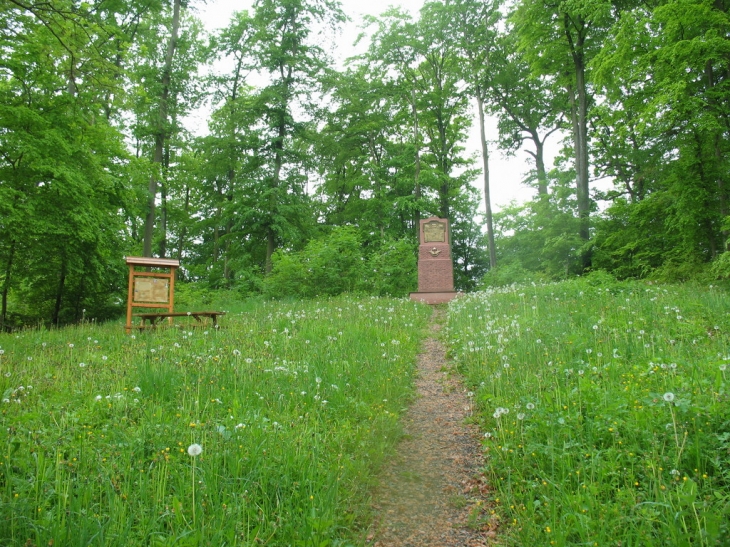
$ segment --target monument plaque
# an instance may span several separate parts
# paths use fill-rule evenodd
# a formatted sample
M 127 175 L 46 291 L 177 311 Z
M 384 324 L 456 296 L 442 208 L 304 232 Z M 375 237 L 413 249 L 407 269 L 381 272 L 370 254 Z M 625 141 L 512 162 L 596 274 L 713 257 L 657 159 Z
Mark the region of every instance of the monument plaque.
M 423 243 L 439 242 L 442 243 L 446 242 L 446 226 L 444 222 L 436 221 L 429 221 L 423 225 Z
M 458 294 L 454 291 L 453 276 L 453 267 L 450 240 L 447 219 L 433 217 L 420 221 L 420 227 L 418 269 L 418 292 L 410 294 L 411 299 L 431 304 L 448 302 Z

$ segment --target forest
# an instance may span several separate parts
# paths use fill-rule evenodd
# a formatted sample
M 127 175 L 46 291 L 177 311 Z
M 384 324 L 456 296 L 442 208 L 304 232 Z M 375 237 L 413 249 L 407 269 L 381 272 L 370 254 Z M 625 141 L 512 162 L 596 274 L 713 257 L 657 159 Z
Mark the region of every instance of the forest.
M 670 281 L 722 279 L 730 274 L 728 192 L 730 169 L 730 0 L 651 0 L 647 2 L 595 0 L 434 0 L 425 2 L 417 17 L 398 7 L 361 21 L 360 52 L 340 65 L 332 59 L 348 15 L 336 0 L 256 0 L 251 10 L 237 12 L 221 31 L 209 34 L 196 16 L 196 0 L 0 0 L 0 330 L 31 324 L 64 324 L 91 318 L 102 320 L 119 316 L 126 293 L 125 255 L 155 256 L 181 259 L 181 287 L 188 281 L 199 291 L 226 289 L 244 295 L 291 296 L 333 295 L 343 292 L 403 296 L 415 288 L 418 219 L 435 215 L 451 219 L 456 285 L 462 290 L 515 281 L 565 278 L 602 270 L 614 278 Z M 525 182 L 534 189 L 533 200 L 491 211 L 489 157 L 527 149 L 533 166 Z M 185 120 L 202 108 L 209 112 L 206 131 L 193 132 Z M 464 148 L 472 126 L 481 133 L 481 153 L 472 158 Z M 544 155 L 547 141 L 561 148 L 553 166 Z M 488 120 L 497 120 L 499 139 L 486 139 Z

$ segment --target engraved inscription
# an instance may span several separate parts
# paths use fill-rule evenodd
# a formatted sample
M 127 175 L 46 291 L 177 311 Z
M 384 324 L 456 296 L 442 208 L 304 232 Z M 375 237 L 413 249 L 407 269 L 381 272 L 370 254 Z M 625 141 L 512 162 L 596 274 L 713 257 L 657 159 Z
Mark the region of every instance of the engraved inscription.
M 445 223 L 440 222 L 436 221 L 431 221 L 423 224 L 424 243 L 435 242 L 446 242 Z
M 169 300 L 169 280 L 161 278 L 145 277 L 136 277 L 134 285 L 134 302 L 141 302 L 167 303 Z

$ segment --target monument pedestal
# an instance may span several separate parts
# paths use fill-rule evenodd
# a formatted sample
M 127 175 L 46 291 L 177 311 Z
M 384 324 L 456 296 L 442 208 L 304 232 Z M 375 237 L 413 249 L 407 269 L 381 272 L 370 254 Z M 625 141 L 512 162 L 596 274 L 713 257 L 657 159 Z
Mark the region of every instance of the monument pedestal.
M 448 220 L 434 217 L 420 221 L 420 238 L 418 268 L 418 292 L 410 293 L 410 299 L 431 304 L 447 303 L 460 293 L 454 291 L 453 274 L 453 266 L 448 226 Z

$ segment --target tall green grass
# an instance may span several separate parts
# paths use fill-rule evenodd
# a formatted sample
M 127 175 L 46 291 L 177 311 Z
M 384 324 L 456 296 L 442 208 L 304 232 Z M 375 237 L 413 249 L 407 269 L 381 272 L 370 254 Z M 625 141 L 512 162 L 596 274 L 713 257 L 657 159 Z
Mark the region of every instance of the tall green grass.
M 542 286 L 523 286 L 468 295 L 450 305 L 447 333 L 451 354 L 473 387 L 485 436 L 483 443 L 488 456 L 487 471 L 494 487 L 495 509 L 503 524 L 505 545 L 686 546 L 730 545 L 730 296 L 717 288 L 651 286 L 637 283 L 593 285 L 590 279 Z
M 323 547 L 357 542 L 356 531 L 367 515 L 367 490 L 374 471 L 399 435 L 398 414 L 411 396 L 413 366 L 428 308 L 402 300 L 341 298 L 327 301 L 282 304 L 261 302 L 225 316 L 222 329 L 195 329 L 189 326 L 125 335 L 122 324 L 80 326 L 61 330 L 30 330 L 0 337 L 0 545 L 220 546 L 229 545 L 294 545 Z

